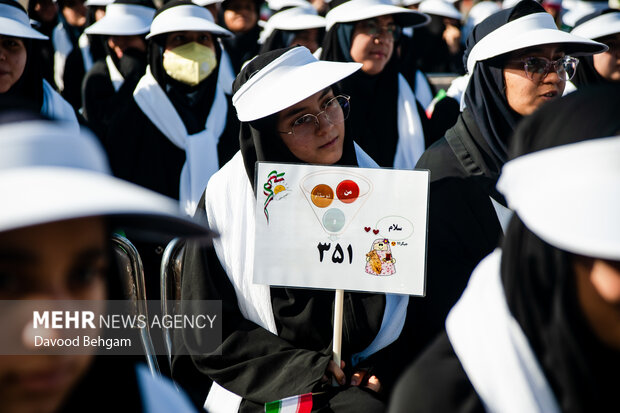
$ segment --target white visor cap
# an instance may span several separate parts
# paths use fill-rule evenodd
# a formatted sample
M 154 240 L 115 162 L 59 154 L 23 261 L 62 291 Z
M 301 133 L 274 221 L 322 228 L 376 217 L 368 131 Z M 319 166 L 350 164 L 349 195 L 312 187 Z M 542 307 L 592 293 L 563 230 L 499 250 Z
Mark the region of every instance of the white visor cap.
M 141 35 L 149 32 L 149 29 L 155 13 L 155 9 L 149 7 L 137 5 L 113 3 L 106 7 L 106 13 L 104 17 L 84 30 L 88 34 L 125 36 L 136 35 Z
M 572 34 L 590 39 L 595 39 L 611 35 L 620 33 L 620 10 L 600 15 L 591 19 L 575 27 L 571 32 Z
M 84 4 L 85 6 L 90 7 L 105 7 L 113 3 L 114 0 L 87 0 Z
M 151 24 L 150 33 L 146 36 L 147 39 L 160 34 L 182 31 L 189 31 L 208 32 L 216 36 L 225 37 L 234 37 L 231 32 L 214 23 L 213 17 L 207 9 L 196 4 L 184 4 L 175 6 L 163 11 L 154 18 Z
M 552 16 L 545 12 L 541 12 L 528 15 L 507 23 L 488 34 L 474 45 L 467 59 L 467 72 L 472 74 L 476 62 L 484 60 L 517 50 L 543 45 L 554 44 L 570 46 L 572 56 L 594 54 L 606 51 L 608 47 L 604 44 L 570 34 L 557 29 Z
M 425 25 L 430 21 L 430 17 L 422 13 L 392 4 L 389 0 L 350 0 L 334 8 L 327 13 L 326 18 L 327 22 L 326 27 L 328 31 L 335 23 L 346 23 L 360 21 L 386 15 L 394 15 L 395 20 L 403 27 L 417 27 Z
M 219 4 L 223 2 L 225 0 L 193 0 L 191 1 L 198 5 L 203 7 L 209 5 L 215 4 Z
M 447 1 L 443 0 L 425 0 L 420 3 L 418 10 L 421 12 L 425 13 L 458 20 L 462 20 L 462 15 L 456 8 L 453 4 Z
M 504 165 L 497 187 L 506 198 L 509 207 L 515 211 L 528 228 L 546 242 L 556 247 L 576 254 L 612 260 L 620 260 L 620 164 L 620 136 L 595 139 L 548 149 L 525 155 L 510 161 Z
M 302 30 L 316 28 L 324 28 L 326 24 L 326 19 L 318 15 L 318 14 L 314 8 L 300 7 L 294 7 L 274 14 L 267 22 L 266 27 L 270 27 L 273 29 L 294 31 L 295 30 Z
M 139 229 L 146 233 L 164 232 L 176 235 L 208 235 L 208 229 L 181 213 L 178 202 L 147 189 L 111 176 L 104 153 L 95 137 L 85 131 L 78 135 L 74 128 L 62 123 L 42 120 L 30 121 L 0 125 L 0 191 L 3 195 L 0 205 L 0 232 L 41 224 L 78 218 L 106 216 L 127 222 L 132 228 Z
M 363 66 L 359 63 L 346 63 L 317 60 L 306 47 L 299 46 L 288 51 L 264 67 L 246 81 L 232 97 L 232 102 L 236 109 L 238 118 L 242 122 L 247 122 L 263 118 L 281 111 L 317 93 L 357 71 Z
M 20 38 L 25 38 L 41 40 L 47 40 L 47 37 L 31 27 L 29 16 L 16 6 L 12 6 L 7 4 L 0 4 L 0 34 L 2 35 Z
M 277 11 L 283 8 L 288 7 L 313 7 L 307 0 L 267 0 L 267 6 L 272 10 Z

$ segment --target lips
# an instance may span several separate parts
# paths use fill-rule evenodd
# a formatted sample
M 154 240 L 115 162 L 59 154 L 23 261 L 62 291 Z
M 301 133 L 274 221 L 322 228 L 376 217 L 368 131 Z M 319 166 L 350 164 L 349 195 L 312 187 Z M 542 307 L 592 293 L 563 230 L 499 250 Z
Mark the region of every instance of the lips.
M 387 57 L 387 53 L 383 51 L 379 50 L 369 52 L 370 56 L 376 59 L 384 59 Z
M 552 91 L 548 91 L 540 95 L 543 98 L 551 99 L 557 97 L 559 94 L 560 93 L 556 90 L 550 90 Z
M 325 149 L 330 147 L 336 144 L 339 138 L 337 135 L 336 137 L 331 139 L 326 143 L 320 146 L 319 145 L 319 149 Z

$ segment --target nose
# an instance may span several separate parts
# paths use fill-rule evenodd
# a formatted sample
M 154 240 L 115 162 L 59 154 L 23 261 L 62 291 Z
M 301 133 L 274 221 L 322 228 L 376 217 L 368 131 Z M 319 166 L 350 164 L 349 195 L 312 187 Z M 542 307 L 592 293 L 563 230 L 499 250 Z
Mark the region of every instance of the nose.
M 563 81 L 560 77 L 555 67 L 552 67 L 544 77 L 542 80 L 542 83 L 548 83 L 557 84 L 563 82 Z
M 334 126 L 328 119 L 325 111 L 321 111 L 317 116 L 318 126 L 317 134 L 323 134 L 330 130 Z

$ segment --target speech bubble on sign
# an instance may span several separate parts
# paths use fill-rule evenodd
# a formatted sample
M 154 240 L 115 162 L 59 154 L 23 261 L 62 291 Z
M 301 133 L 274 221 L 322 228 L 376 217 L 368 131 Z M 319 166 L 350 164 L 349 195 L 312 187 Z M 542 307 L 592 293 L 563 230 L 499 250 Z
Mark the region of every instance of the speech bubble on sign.
M 414 227 L 412 222 L 405 218 L 400 216 L 386 216 L 378 221 L 375 227 L 380 232 L 377 234 L 392 241 L 401 241 L 413 236 Z

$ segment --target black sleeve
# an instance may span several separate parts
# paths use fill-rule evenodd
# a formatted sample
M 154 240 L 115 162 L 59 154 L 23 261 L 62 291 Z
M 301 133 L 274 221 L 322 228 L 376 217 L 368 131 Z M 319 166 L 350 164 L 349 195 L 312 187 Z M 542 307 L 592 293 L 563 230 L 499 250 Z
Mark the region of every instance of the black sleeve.
M 434 413 L 441 412 L 464 413 L 481 413 L 485 411 L 481 401 L 467 377 L 449 341 L 447 335 L 444 330 L 437 338 L 429 348 L 414 364 L 410 366 L 399 380 L 391 396 L 388 413 Z
M 332 354 L 324 354 L 319 352 L 296 348 L 286 341 L 243 317 L 239 308 L 235 291 L 219 261 L 213 247 L 189 242 L 186 247 L 183 264 L 182 300 L 222 300 L 223 321 L 222 342 L 216 351 L 204 353 L 195 352 L 191 357 L 193 363 L 197 370 L 227 389 L 249 400 L 260 404 L 289 396 L 310 392 L 318 387 Z M 183 344 L 188 349 L 200 349 L 204 341 L 199 330 L 184 333 Z M 173 364 L 173 377 L 176 378 Z

